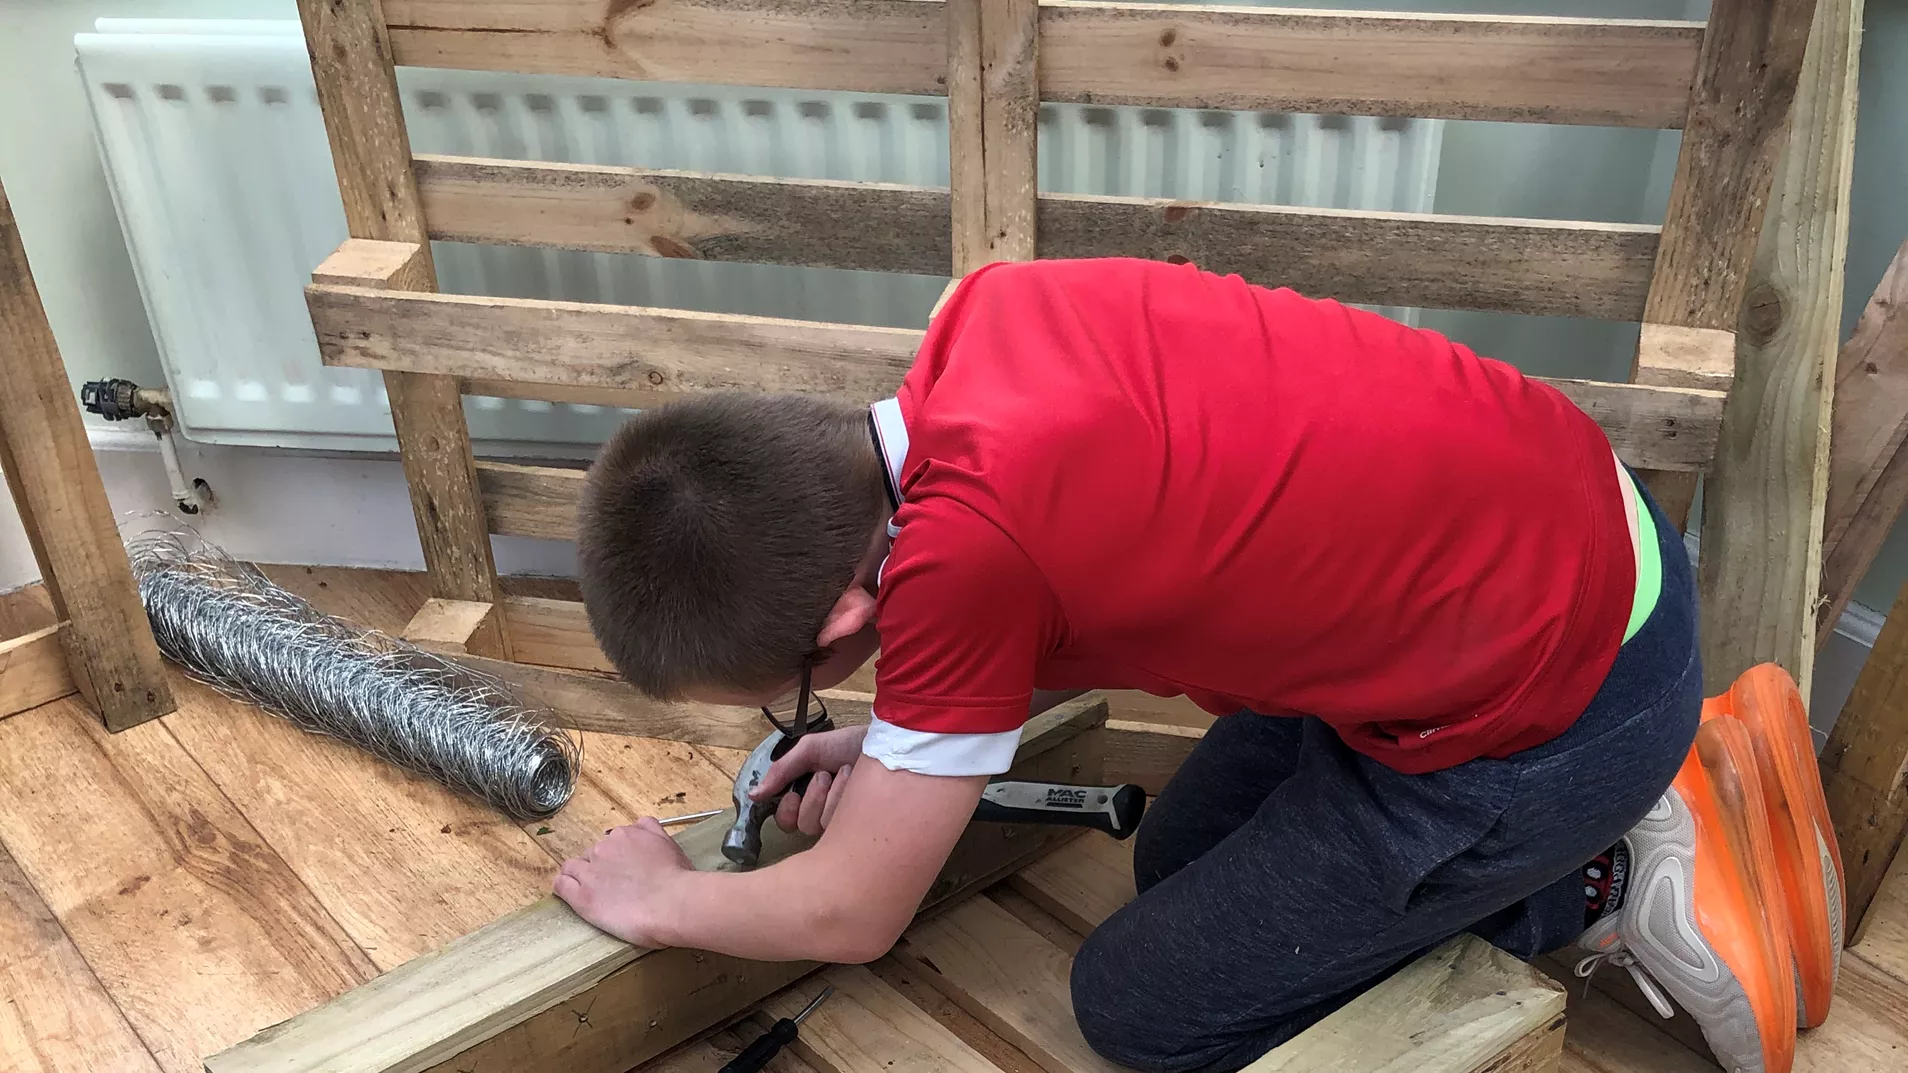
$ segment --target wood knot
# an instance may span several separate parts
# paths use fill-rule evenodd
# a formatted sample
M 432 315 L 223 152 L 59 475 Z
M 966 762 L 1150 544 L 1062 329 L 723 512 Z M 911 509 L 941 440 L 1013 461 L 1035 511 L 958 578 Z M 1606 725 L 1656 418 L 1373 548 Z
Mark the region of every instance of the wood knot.
M 1161 33 L 1159 40 L 1159 44 L 1164 47 L 1170 47 L 1177 41 L 1177 33 L 1176 29 L 1170 28 Z
M 1168 56 L 1163 61 L 1163 66 L 1170 72 L 1177 72 L 1179 69 L 1179 62 L 1176 57 Z
M 664 257 L 688 259 L 698 259 L 699 255 L 693 247 L 677 239 L 662 234 L 651 237 L 649 244 L 656 253 Z
M 1187 218 L 1193 211 L 1192 207 L 1187 205 L 1169 205 L 1163 211 L 1163 218 L 1164 222 L 1171 224 L 1180 222 Z
M 1777 288 L 1767 283 L 1759 283 L 1748 294 L 1742 319 L 1742 330 L 1753 344 L 1765 345 L 1774 338 L 1782 326 L 1785 314 L 1783 297 Z
M 656 202 L 656 196 L 649 192 L 641 192 L 632 197 L 630 201 L 630 209 L 634 212 L 644 212 L 651 208 Z
M 665 375 L 659 371 L 653 370 L 647 374 L 647 378 L 650 383 L 655 386 L 661 386 L 665 381 Z
M 1164 259 L 1168 264 L 1177 265 L 1184 265 L 1190 263 L 1190 259 L 1184 255 L 1176 254 L 1171 254 Z

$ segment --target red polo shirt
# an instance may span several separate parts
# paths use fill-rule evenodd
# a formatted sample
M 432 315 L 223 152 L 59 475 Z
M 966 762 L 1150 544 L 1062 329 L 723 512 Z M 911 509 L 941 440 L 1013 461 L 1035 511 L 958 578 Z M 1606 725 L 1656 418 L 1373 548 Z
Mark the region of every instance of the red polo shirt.
M 889 766 L 956 775 L 1005 771 L 1034 689 L 1129 688 L 1188 697 L 1212 713 L 1312 714 L 1331 724 L 1350 746 L 1403 772 L 1424 772 L 1538 745 L 1568 728 L 1599 687 L 1618 649 L 1634 590 L 1634 568 L 1611 448 L 1600 428 L 1557 391 L 1441 337 L 1340 305 L 1160 262 L 1111 259 L 998 264 L 968 276 L 931 328 L 898 396 L 907 449 L 896 482 L 904 500 L 879 587 L 877 700 L 866 752 Z

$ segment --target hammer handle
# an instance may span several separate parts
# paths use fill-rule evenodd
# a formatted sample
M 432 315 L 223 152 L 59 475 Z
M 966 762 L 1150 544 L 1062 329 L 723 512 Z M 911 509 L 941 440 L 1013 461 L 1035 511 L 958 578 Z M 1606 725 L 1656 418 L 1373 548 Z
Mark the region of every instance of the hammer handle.
M 1092 786 L 996 779 L 988 784 L 972 819 L 991 822 L 1053 824 L 1082 826 L 1106 832 L 1121 841 L 1130 836 L 1139 825 L 1146 803 L 1145 791 L 1138 785 Z

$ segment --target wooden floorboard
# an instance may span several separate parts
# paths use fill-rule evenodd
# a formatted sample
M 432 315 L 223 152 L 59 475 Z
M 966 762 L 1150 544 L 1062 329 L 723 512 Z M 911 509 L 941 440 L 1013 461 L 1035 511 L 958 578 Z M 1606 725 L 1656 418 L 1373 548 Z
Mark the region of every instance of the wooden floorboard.
M 0 1068 L 12 1073 L 157 1073 L 159 1067 L 53 916 L 9 855 L 0 849 L 0 997 Z
M 200 1059 L 369 978 L 376 968 L 283 860 L 178 743 L 161 720 L 109 736 L 93 715 L 69 697 L 0 722 L 0 839 L 164 1071 L 197 1073 Z
M 908 1073 L 1002 1073 L 995 1064 L 864 966 L 838 966 L 794 986 L 771 998 L 751 1020 L 754 1031 L 763 1031 L 778 1018 L 795 1016 L 828 985 L 835 990 L 805 1021 L 793 1049 L 819 1073 L 887 1073 L 904 1069 Z
M 1087 934 L 1134 897 L 1133 840 L 1117 841 L 1104 834 L 1090 833 L 1022 870 L 1007 882 L 1013 889 L 1082 934 Z

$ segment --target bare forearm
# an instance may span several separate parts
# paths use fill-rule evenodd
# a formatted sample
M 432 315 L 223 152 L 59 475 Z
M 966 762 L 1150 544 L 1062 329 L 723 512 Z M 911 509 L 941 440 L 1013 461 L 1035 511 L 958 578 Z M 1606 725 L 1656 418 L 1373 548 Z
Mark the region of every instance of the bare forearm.
M 763 961 L 811 960 L 832 963 L 861 963 L 884 954 L 907 924 L 918 901 L 910 903 L 841 881 L 850 872 L 829 859 L 835 857 L 818 846 L 767 868 L 747 873 L 701 872 L 684 875 L 675 912 L 675 932 L 666 937 L 672 945 Z

